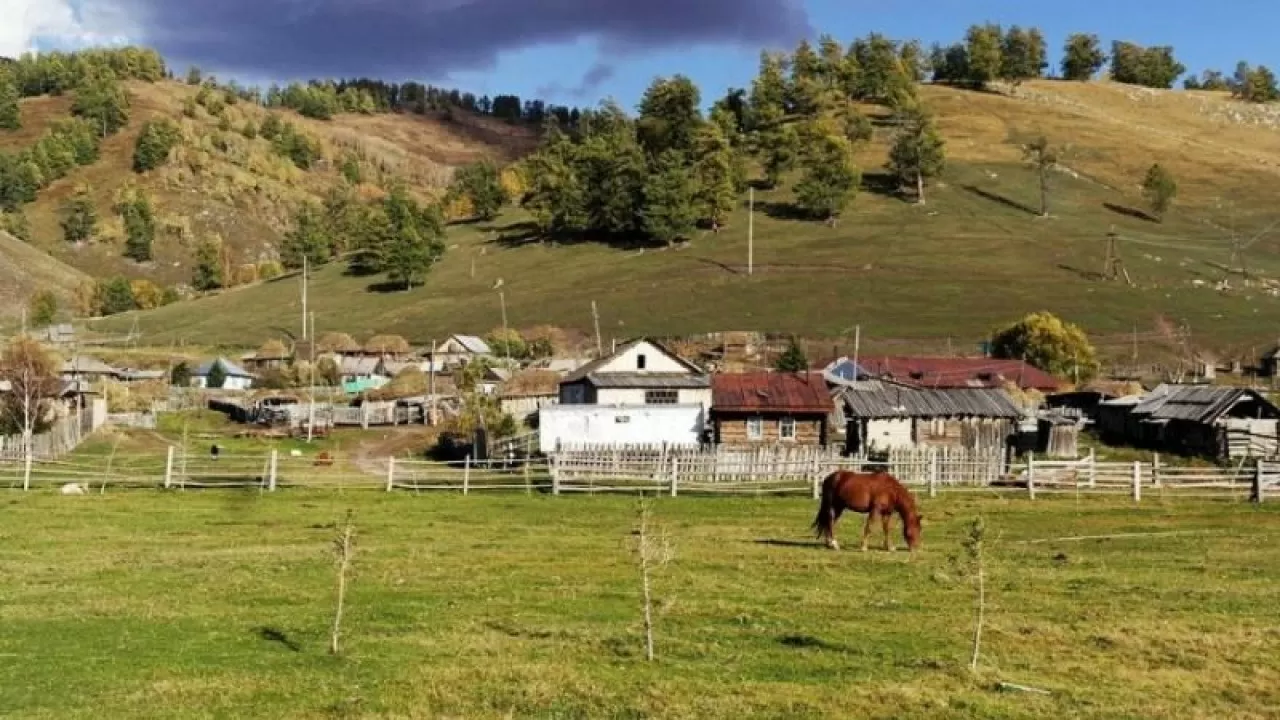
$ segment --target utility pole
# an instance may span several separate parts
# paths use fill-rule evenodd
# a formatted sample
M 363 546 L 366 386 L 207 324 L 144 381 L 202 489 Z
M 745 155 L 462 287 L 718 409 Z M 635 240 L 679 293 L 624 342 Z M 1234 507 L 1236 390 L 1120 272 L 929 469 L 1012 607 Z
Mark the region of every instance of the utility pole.
M 503 291 L 499 291 L 499 296 L 501 308 L 502 322 L 504 341 L 503 345 L 504 349 L 504 360 L 509 361 L 510 338 L 508 329 L 507 316 L 505 305 L 505 295 Z
M 315 384 L 315 364 L 314 313 L 311 313 L 309 321 L 311 338 L 309 345 L 309 364 L 310 368 L 309 389 L 309 395 L 310 399 L 307 436 L 307 442 L 312 443 L 314 435 L 313 435 L 315 419 L 315 400 L 314 396 Z
M 749 204 L 748 227 L 748 275 L 753 275 L 753 247 L 754 225 L 754 189 L 752 186 L 749 190 Z
M 303 324 L 302 331 L 302 337 L 305 341 L 308 337 L 308 275 L 309 265 L 307 256 L 304 254 L 303 258 L 304 262 L 302 274 L 302 320 Z
M 428 424 L 434 424 L 436 403 L 435 390 L 436 360 L 436 352 L 437 348 L 436 341 L 433 337 L 431 344 L 431 350 L 429 358 L 429 387 L 428 392 L 430 405 L 429 408 L 430 415 L 428 419 Z
M 857 382 L 859 378 L 859 370 L 860 338 L 860 325 L 855 325 L 855 336 L 853 360 L 853 381 Z
M 1128 285 L 1133 286 L 1132 281 L 1119 254 L 1118 243 L 1118 235 L 1113 228 L 1107 233 L 1107 244 L 1103 275 L 1106 280 L 1115 280 L 1122 274 Z
M 594 325 L 597 353 L 597 357 L 603 357 L 602 341 L 600 327 L 599 315 L 596 301 L 593 298 L 592 303 L 592 310 Z

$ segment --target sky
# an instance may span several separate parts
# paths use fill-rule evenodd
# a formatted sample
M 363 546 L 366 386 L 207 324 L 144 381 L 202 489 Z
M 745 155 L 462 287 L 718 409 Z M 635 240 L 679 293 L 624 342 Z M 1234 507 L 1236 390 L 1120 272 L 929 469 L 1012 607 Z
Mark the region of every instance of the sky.
M 28 50 L 131 43 L 157 47 L 179 74 L 191 63 L 224 78 L 255 85 L 323 77 L 369 76 L 394 81 L 415 80 L 482 94 L 512 93 L 569 105 L 592 105 L 608 97 L 632 107 L 654 77 L 683 73 L 695 79 L 708 103 L 731 87 L 748 87 L 762 49 L 792 48 L 799 39 L 829 32 L 844 43 L 874 30 L 895 38 L 947 43 L 960 39 L 969 24 L 987 22 L 1041 27 L 1048 39 L 1055 67 L 1058 49 L 1069 32 L 1096 32 L 1108 47 L 1111 40 L 1174 45 L 1178 59 L 1197 74 L 1208 66 L 1229 73 L 1240 59 L 1277 68 L 1280 55 L 1270 36 L 1280 22 L 1280 3 L 1273 0 L 1226 0 L 1223 13 L 1193 0 L 1078 0 L 1074 3 L 1034 3 L 1023 0 L 701 0 L 0 0 L 0 55 L 12 56 Z

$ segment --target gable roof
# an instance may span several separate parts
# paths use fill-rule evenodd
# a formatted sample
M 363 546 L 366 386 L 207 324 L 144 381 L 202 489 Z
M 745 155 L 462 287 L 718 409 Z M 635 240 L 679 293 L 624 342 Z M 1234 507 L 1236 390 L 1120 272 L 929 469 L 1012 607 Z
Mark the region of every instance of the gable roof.
M 202 363 L 192 372 L 192 376 L 197 377 L 207 377 L 210 373 L 215 362 L 221 365 L 226 376 L 230 377 L 253 378 L 253 374 L 249 372 L 239 365 L 225 358 L 220 357 L 213 360 Z
M 86 355 L 79 355 L 63 363 L 61 370 L 63 374 L 88 374 L 119 375 L 119 370 L 94 357 Z
M 454 340 L 466 350 L 471 353 L 481 355 L 487 355 L 492 354 L 491 348 L 485 340 L 477 336 L 458 334 L 450 337 Z
M 1202 423 L 1213 423 L 1224 415 L 1242 400 L 1251 399 L 1270 407 L 1274 415 L 1280 415 L 1280 409 L 1260 394 L 1251 389 L 1216 386 L 1188 385 L 1161 385 L 1133 409 L 1133 414 L 1148 415 L 1151 421 L 1181 420 Z
M 665 373 L 601 372 L 602 368 L 615 358 L 620 356 L 641 343 L 647 343 L 678 363 L 690 373 L 697 375 L 704 375 L 704 370 L 691 362 L 681 357 L 659 342 L 642 337 L 630 340 L 620 345 L 610 354 L 591 361 L 583 365 L 565 377 L 563 382 L 574 382 L 579 380 L 588 379 L 594 384 L 601 387 L 600 380 L 603 376 L 640 375 L 656 376 L 665 375 L 679 376 L 679 373 Z M 697 387 L 704 387 L 708 384 L 704 377 L 703 382 Z
M 382 360 L 378 357 L 360 356 L 344 356 L 341 361 L 339 367 L 339 374 L 344 375 L 374 375 L 383 364 Z
M 871 380 L 849 385 L 839 392 L 847 416 L 863 419 L 964 417 L 1003 419 L 1017 419 L 1023 417 L 1023 411 L 1004 390 L 989 388 L 958 388 L 942 389 L 914 387 L 892 382 Z
M 835 408 L 822 373 L 757 372 L 740 374 L 721 374 L 712 376 L 712 412 L 758 412 L 829 413 Z
M 968 388 L 998 388 L 1007 383 L 1012 383 L 1024 390 L 1056 391 L 1064 384 L 1052 375 L 1019 360 L 987 358 L 931 357 L 872 357 L 860 359 L 859 364 L 869 377 L 886 378 L 923 387 L 943 389 Z
M 500 398 L 534 397 L 543 396 L 557 396 L 560 379 L 558 374 L 549 370 L 537 369 L 523 371 L 515 374 L 499 388 L 498 394 Z

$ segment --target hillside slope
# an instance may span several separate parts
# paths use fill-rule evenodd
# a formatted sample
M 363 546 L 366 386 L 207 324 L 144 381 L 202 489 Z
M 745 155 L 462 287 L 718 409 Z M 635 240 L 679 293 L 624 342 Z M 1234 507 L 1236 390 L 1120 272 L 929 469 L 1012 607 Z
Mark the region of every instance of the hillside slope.
M 754 274 L 747 275 L 747 220 L 744 206 L 720 234 L 706 234 L 679 248 L 640 251 L 587 242 L 564 246 L 541 245 L 515 210 L 494 223 L 451 228 L 449 253 L 422 288 L 409 293 L 382 293 L 332 267 L 319 273 L 312 298 L 319 325 L 363 335 L 392 330 L 422 341 L 456 331 L 483 332 L 500 325 L 499 279 L 512 327 L 551 324 L 591 330 L 591 300 L 599 302 L 605 336 L 746 329 L 844 337 L 859 323 L 866 338 L 953 340 L 959 349 L 972 349 L 995 325 L 1034 310 L 1051 309 L 1081 323 L 1127 353 L 1134 330 L 1189 326 L 1195 346 L 1247 354 L 1256 344 L 1273 341 L 1280 310 L 1276 288 L 1261 278 L 1280 276 L 1280 234 L 1262 236 L 1244 255 L 1253 279 L 1222 269 L 1232 260 L 1230 226 L 1247 238 L 1280 217 L 1269 190 L 1280 174 L 1280 135 L 1265 108 L 1248 108 L 1219 95 L 1151 91 L 1105 83 L 1075 84 L 1044 81 L 1025 84 L 1015 97 L 929 85 L 921 94 L 937 111 L 950 156 L 948 170 L 923 208 L 899 200 L 882 171 L 891 130 L 880 124 L 874 141 L 860 153 L 865 188 L 837 228 L 792 218 L 787 189 L 756 193 Z M 142 315 L 143 330 L 158 339 L 197 338 L 247 345 L 292 324 L 298 310 L 298 280 L 286 278 Z M 1036 217 L 1039 195 L 1034 175 L 1022 164 L 1019 142 L 1041 131 L 1067 148 L 1063 171 L 1053 178 L 1051 219 Z M 1147 167 L 1158 161 L 1173 170 L 1181 186 L 1177 206 L 1162 224 L 1143 218 L 1138 184 Z M 1120 232 L 1119 250 L 1135 286 L 1101 280 L 1108 230 Z M 109 327 L 133 322 L 125 318 L 101 323 Z M 1231 289 L 1214 289 L 1225 278 Z
M 87 275 L 53 258 L 41 251 L 0 230 L 0 320 L 11 320 L 19 317 L 29 298 L 41 290 L 51 290 L 55 292 L 64 306 L 69 306 L 76 290 L 81 284 L 89 279 Z
M 340 165 L 347 156 L 358 158 L 365 194 L 381 192 L 376 185 L 400 178 L 419 196 L 439 195 L 455 166 L 487 157 L 503 161 L 526 153 L 537 140 L 530 130 L 458 111 L 445 115 L 424 116 L 404 114 L 340 115 L 329 121 L 310 120 L 288 110 L 269 110 L 241 102 L 224 109 L 225 121 L 198 107 L 194 118 L 183 115 L 184 104 L 198 89 L 177 82 L 127 83 L 132 108 L 128 127 L 104 141 L 98 162 L 78 169 L 40 193 L 37 201 L 25 208 L 33 231 L 33 243 L 65 262 L 99 278 L 120 274 L 151 279 L 165 286 L 189 281 L 195 244 L 215 234 L 225 242 L 236 265 L 271 259 L 296 207 L 307 199 L 319 199 L 340 181 Z M 159 222 L 153 262 L 140 265 L 122 258 L 123 228 L 112 209 L 121 190 L 132 183 L 152 194 Z M 276 114 L 320 141 L 325 161 L 311 171 L 302 171 L 272 151 L 270 142 L 260 137 L 249 139 L 240 132 L 248 122 L 260 127 L 267 114 Z M 182 141 L 169 164 L 141 176 L 132 170 L 133 149 L 144 122 L 165 117 L 181 126 Z M 21 101 L 23 128 L 16 132 L 0 131 L 0 152 L 29 147 L 52 122 L 69 115 L 71 98 L 44 96 Z M 90 244 L 71 248 L 62 241 L 58 209 L 79 185 L 88 187 L 100 217 L 100 236 Z

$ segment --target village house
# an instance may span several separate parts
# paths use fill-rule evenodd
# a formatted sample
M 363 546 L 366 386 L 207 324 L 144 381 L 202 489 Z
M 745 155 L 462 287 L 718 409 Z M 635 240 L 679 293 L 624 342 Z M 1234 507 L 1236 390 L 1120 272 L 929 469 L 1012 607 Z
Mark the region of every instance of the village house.
M 1254 457 L 1273 457 L 1279 452 L 1280 408 L 1253 389 L 1220 386 L 1164 384 L 1142 396 L 1131 396 L 1101 403 L 1099 411 L 1099 431 L 1107 441 L 1186 455 L 1196 455 L 1226 460 Z
M 558 446 L 578 444 L 599 445 L 663 444 L 689 446 L 703 444 L 712 397 L 710 379 L 702 369 L 654 341 L 638 339 L 620 345 L 613 354 L 586 364 L 560 382 L 558 404 L 545 406 L 539 412 L 540 444 L 543 452 L 553 452 Z
M 756 372 L 739 374 L 720 374 L 712 377 L 712 406 L 710 412 L 713 442 L 718 445 L 733 446 L 753 446 L 786 444 L 824 446 L 829 442 L 828 423 L 835 407 L 822 373 Z
M 362 349 L 362 353 L 364 357 L 380 358 L 385 360 L 400 361 L 407 359 L 412 353 L 412 348 L 406 339 L 398 335 L 375 335 L 366 342 Z
M 60 371 L 60 378 L 64 380 L 80 380 L 93 383 L 111 379 L 117 379 L 120 375 L 120 370 L 105 363 L 95 357 L 84 355 L 77 355 L 62 364 Z
M 989 388 L 923 388 L 885 380 L 860 380 L 841 387 L 837 392 L 836 413 L 838 421 L 845 424 L 846 451 L 852 455 L 903 448 L 956 446 L 968 448 L 1005 448 L 1026 414 L 1004 390 Z
M 560 374 L 542 369 L 532 369 L 516 373 L 499 387 L 496 394 L 503 413 L 512 417 L 519 423 L 530 426 L 536 426 L 539 411 L 544 407 L 558 402 Z
M 381 387 L 391 380 L 392 376 L 387 373 L 384 360 L 378 357 L 344 357 L 339 365 L 339 379 L 345 394 L 356 394 Z
M 486 341 L 480 337 L 468 335 L 452 335 L 436 347 L 434 354 L 436 359 L 440 361 L 444 367 L 450 368 L 467 365 L 474 360 L 492 357 L 492 350 Z
M 250 389 L 253 385 L 254 375 L 239 365 L 222 357 L 202 363 L 191 373 L 190 382 L 193 387 L 210 389 L 209 380 L 215 365 L 219 365 L 225 378 L 219 389 L 241 391 Z
M 247 368 L 258 372 L 266 370 L 281 369 L 288 365 L 292 358 L 292 354 L 288 347 L 281 341 L 272 339 L 267 341 L 255 351 L 241 356 L 241 362 Z
M 1023 391 L 1033 390 L 1045 393 L 1057 392 L 1065 384 L 1050 374 L 1019 360 L 987 358 L 933 357 L 869 357 L 860 359 L 855 367 L 852 359 L 841 357 L 829 364 L 823 372 L 832 383 L 851 382 L 855 379 L 883 379 L 925 388 L 948 389 L 1016 387 Z

